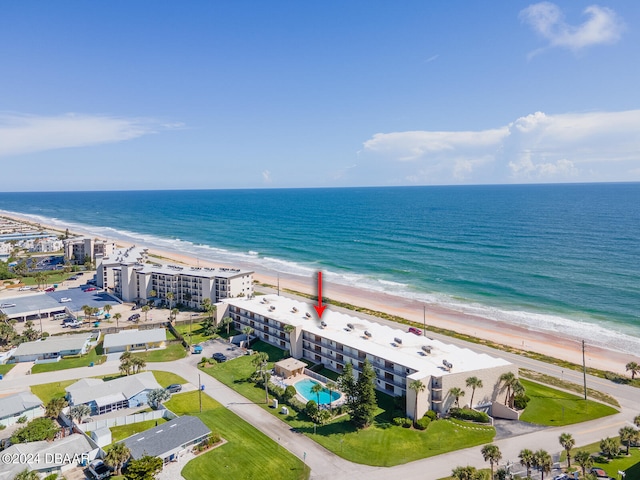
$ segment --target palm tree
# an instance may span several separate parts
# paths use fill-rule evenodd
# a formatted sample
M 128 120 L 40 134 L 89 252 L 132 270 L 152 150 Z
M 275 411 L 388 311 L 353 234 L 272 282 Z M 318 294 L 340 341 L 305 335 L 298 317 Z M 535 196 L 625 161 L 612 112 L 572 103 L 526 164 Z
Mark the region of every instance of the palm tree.
M 475 392 L 476 388 L 482 388 L 483 386 L 482 380 L 474 376 L 473 376 L 466 379 L 466 386 L 472 388 L 472 393 L 470 403 L 470 407 L 473 408 L 473 399 Z
M 317 398 L 317 403 L 319 407 L 320 405 L 319 395 L 323 390 L 323 389 L 322 385 L 319 383 L 315 383 L 313 387 L 311 388 L 311 392 L 316 394 Z
M 456 407 L 459 407 L 459 398 L 464 396 L 465 395 L 465 391 L 458 387 L 453 387 L 449 390 L 449 394 L 455 398 L 455 403 Z
M 253 332 L 253 328 L 247 326 L 243 328 L 242 331 L 246 336 L 247 347 L 248 345 L 249 347 L 249 335 Z
M 173 309 L 172 308 L 172 303 L 175 296 L 173 292 L 167 292 L 165 296 L 169 302 L 169 310 Z
M 39 272 L 35 275 L 35 279 L 38 285 L 38 288 L 41 288 L 41 285 L 45 284 L 47 278 L 45 274 L 43 272 Z
M 495 478 L 494 477 L 494 467 L 499 461 L 502 457 L 501 453 L 498 446 L 493 444 L 488 444 L 483 447 L 481 451 L 483 457 L 485 461 L 489 461 L 491 469 L 491 479 Z
M 147 315 L 150 309 L 150 306 L 148 305 L 144 305 L 141 309 L 145 316 L 145 322 L 147 322 Z
M 551 472 L 553 465 L 553 461 L 549 453 L 544 450 L 538 450 L 534 455 L 534 466 L 538 468 L 541 473 L 541 480 L 544 480 L 544 474 Z
M 627 371 L 631 371 L 631 376 L 632 380 L 634 380 L 636 374 L 640 373 L 640 365 L 634 361 L 627 363 L 625 367 Z
M 525 466 L 527 474 L 526 475 L 528 479 L 530 476 L 530 472 L 531 468 L 534 464 L 534 452 L 528 449 L 523 449 L 518 456 L 520 459 L 520 465 Z
M 637 415 L 634 419 L 634 424 L 635 426 L 640 428 L 640 415 Z
M 131 453 L 124 443 L 114 443 L 108 451 L 105 457 L 104 462 L 110 467 L 115 469 L 116 475 L 121 475 L 121 471 L 122 467 L 127 461 L 130 457 Z
M 332 402 L 333 398 L 332 393 L 337 390 L 338 386 L 337 385 L 334 381 L 329 380 L 326 384 L 326 388 L 328 389 L 330 396 L 330 410 L 332 410 Z
M 570 460 L 571 462 L 570 451 L 575 445 L 575 440 L 570 433 L 562 433 L 559 438 L 559 442 L 565 450 L 567 454 L 567 468 L 569 469 L 571 467 Z
M 134 373 L 138 373 L 143 369 L 146 367 L 146 362 L 143 358 L 136 356 L 132 356 L 131 361 L 132 368 Z
M 81 423 L 82 419 L 86 416 L 91 415 L 91 409 L 88 405 L 84 404 L 78 404 L 80 405 L 75 405 L 70 408 L 69 413 L 72 420 L 75 419 L 77 420 L 77 423 Z
M 463 467 L 456 467 L 452 472 L 452 477 L 458 480 L 475 480 L 477 477 L 477 471 L 475 467 L 469 466 Z
M 130 351 L 126 351 L 121 354 L 120 359 L 120 363 L 119 370 L 124 374 L 129 375 L 133 366 L 132 361 L 132 355 Z
M 230 332 L 229 330 L 230 328 L 231 322 L 232 324 L 233 320 L 231 317 L 224 317 L 222 320 L 222 324 L 227 327 L 226 328 L 227 332 L 227 336 L 229 336 Z
M 414 411 L 414 415 L 413 420 L 414 424 L 418 421 L 417 414 L 417 410 L 418 398 L 419 394 L 425 391 L 426 387 L 420 380 L 413 380 L 409 385 L 409 389 L 413 390 L 415 394 Z M 457 403 L 457 397 L 456 400 Z
M 120 313 L 116 313 L 114 314 L 114 318 L 116 321 L 116 327 L 119 328 L 119 319 L 122 318 L 122 314 Z
M 147 396 L 147 401 L 152 408 L 158 409 L 162 403 L 170 399 L 171 395 L 169 391 L 164 388 L 158 388 L 150 391 Z
M 580 450 L 574 454 L 574 460 L 582 469 L 583 477 L 586 477 L 586 470 L 591 468 L 593 465 L 593 459 L 588 451 Z
M 153 289 L 149 291 L 149 295 L 147 299 L 147 304 L 152 303 L 155 301 L 148 298 L 156 298 L 157 296 L 157 292 Z
M 638 434 L 637 430 L 630 426 L 624 426 L 619 431 L 620 441 L 626 444 L 626 455 L 629 455 L 629 448 L 632 441 L 636 438 Z
M 600 443 L 600 450 L 607 458 L 611 459 L 619 454 L 619 443 L 617 439 L 608 437 L 601 440 Z
M 506 389 L 506 394 L 504 404 L 509 406 L 509 399 L 511 395 L 512 386 L 513 387 L 517 381 L 517 378 L 513 372 L 505 372 L 499 377 L 499 381 L 504 384 L 503 389 Z
M 104 308 L 104 310 L 108 315 L 112 309 L 112 306 L 110 304 L 106 304 L 103 308 Z
M 267 369 L 269 357 L 266 352 L 259 352 L 252 361 L 256 366 L 256 373 L 262 377 L 264 383 L 265 393 L 265 403 L 269 403 L 268 391 L 269 375 Z
M 52 399 L 46 404 L 45 411 L 46 416 L 50 418 L 55 419 L 59 416 L 60 413 L 68 404 L 67 400 L 63 397 L 58 397 Z
M 283 328 L 284 332 L 287 333 L 290 345 L 290 351 L 291 349 L 291 334 L 295 329 L 295 327 L 294 326 L 290 324 L 286 324 Z
M 17 474 L 14 478 L 14 480 L 39 480 L 40 476 L 36 470 L 30 470 L 27 468 Z
M 174 307 L 170 312 L 170 318 L 171 320 L 171 316 L 174 320 L 176 319 L 179 312 L 179 309 Z

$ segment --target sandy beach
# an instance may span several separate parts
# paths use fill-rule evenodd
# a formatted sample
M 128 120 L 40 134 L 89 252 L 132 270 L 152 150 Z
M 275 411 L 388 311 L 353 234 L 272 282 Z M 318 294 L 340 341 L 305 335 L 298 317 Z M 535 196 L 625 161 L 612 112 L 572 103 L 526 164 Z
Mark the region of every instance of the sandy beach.
M 531 351 L 578 364 L 582 363 L 581 341 L 577 338 L 569 338 L 555 333 L 532 330 L 502 322 L 458 312 L 433 305 L 426 305 L 426 316 L 424 312 L 424 303 L 398 296 L 361 289 L 356 286 L 346 286 L 324 282 L 323 297 L 404 318 L 422 324 L 424 319 L 427 325 L 446 329 L 522 350 Z M 631 355 L 586 344 L 586 366 L 625 374 L 625 364 L 632 360 Z M 281 289 L 287 289 L 308 294 L 316 294 L 316 276 L 307 278 L 290 275 L 277 275 L 255 272 L 254 279 L 261 283 L 275 286 L 278 282 Z M 213 267 L 218 266 L 238 266 L 236 265 L 221 265 L 198 258 L 194 258 L 181 253 L 163 250 L 151 247 L 149 253 L 183 264 Z M 4 214 L 1 215 L 23 222 L 34 223 L 29 218 Z M 45 229 L 61 232 L 60 226 L 51 226 L 40 224 Z M 115 240 L 118 245 L 128 247 L 131 243 Z M 249 264 L 241 268 L 252 268 Z M 399 328 L 407 328 L 400 324 Z

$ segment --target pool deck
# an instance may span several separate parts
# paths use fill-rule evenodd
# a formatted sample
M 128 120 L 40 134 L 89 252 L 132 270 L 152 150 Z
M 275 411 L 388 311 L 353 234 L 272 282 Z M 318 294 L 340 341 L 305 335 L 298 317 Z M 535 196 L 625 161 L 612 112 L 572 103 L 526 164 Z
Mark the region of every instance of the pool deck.
M 304 373 L 285 378 L 272 374 L 270 381 L 274 384 L 283 388 L 289 386 L 293 386 L 297 383 L 304 380 L 309 380 L 320 384 L 326 389 L 326 383 L 319 379 L 314 378 Z M 328 403 L 319 404 L 319 408 L 328 408 L 340 406 L 344 404 L 344 395 L 340 391 L 340 397 L 334 401 L 332 401 L 330 406 Z M 300 394 L 300 393 L 296 388 L 296 398 L 303 403 L 306 404 L 309 400 Z

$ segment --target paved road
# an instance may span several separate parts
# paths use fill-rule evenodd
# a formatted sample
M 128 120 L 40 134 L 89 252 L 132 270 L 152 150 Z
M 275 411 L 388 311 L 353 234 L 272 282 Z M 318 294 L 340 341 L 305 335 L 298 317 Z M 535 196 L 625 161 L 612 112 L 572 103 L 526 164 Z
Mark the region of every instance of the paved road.
M 191 356 L 175 362 L 159 363 L 148 363 L 148 369 L 170 371 L 182 376 L 194 386 L 198 386 L 198 374 L 205 387 L 205 393 L 215 399 L 302 459 L 306 451 L 306 462 L 312 468 L 312 479 L 321 479 L 386 480 L 390 478 L 427 478 L 434 479 L 448 476 L 454 467 L 460 465 L 471 465 L 481 468 L 486 466 L 480 454 L 479 446 L 409 463 L 391 468 L 371 467 L 348 462 L 333 454 L 303 435 L 291 432 L 288 425 L 262 410 L 231 389 L 197 369 L 196 362 L 199 357 Z M 619 428 L 631 420 L 640 408 L 640 402 L 636 401 L 632 408 L 624 408 L 622 413 L 602 419 L 566 427 L 552 428 L 496 442 L 503 453 L 503 460 L 516 462 L 519 451 L 524 448 L 535 450 L 542 448 L 552 453 L 559 452 L 558 436 L 563 432 L 573 433 L 577 445 L 595 442 L 606 436 L 616 435 Z M 119 364 L 116 360 L 101 365 L 48 373 L 17 376 L 7 375 L 0 385 L 3 392 L 20 391 L 36 384 L 117 373 Z M 627 396 L 639 399 L 638 391 L 634 389 Z

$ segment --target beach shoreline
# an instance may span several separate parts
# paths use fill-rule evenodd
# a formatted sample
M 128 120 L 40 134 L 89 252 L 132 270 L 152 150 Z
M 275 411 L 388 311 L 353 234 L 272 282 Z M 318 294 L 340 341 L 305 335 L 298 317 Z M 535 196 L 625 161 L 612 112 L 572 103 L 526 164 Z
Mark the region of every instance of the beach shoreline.
M 452 331 L 519 350 L 529 351 L 578 364 L 582 364 L 582 348 L 580 339 L 557 335 L 553 332 L 530 329 L 521 326 L 449 309 L 442 306 L 386 293 L 369 291 L 361 288 L 324 281 L 323 297 L 336 301 L 403 318 L 410 321 Z M 316 277 L 302 277 L 290 274 L 280 274 L 271 272 L 257 271 L 254 266 L 245 262 L 241 265 L 230 265 L 254 270 L 254 279 L 259 283 L 275 286 L 279 285 L 280 289 L 311 295 L 316 295 Z M 629 354 L 587 344 L 586 357 L 587 366 L 599 369 L 625 374 L 625 364 L 633 359 Z M 189 265 L 213 267 L 226 265 L 182 253 L 151 246 L 148 250 L 150 255 Z M 29 217 L 10 212 L 2 212 L 1 215 L 22 222 L 39 225 L 47 230 L 64 233 L 64 228 L 35 221 Z M 118 239 L 112 239 L 118 246 L 127 247 L 134 244 L 130 242 Z M 70 234 L 89 235 L 100 238 L 92 233 L 73 230 L 69 227 Z

